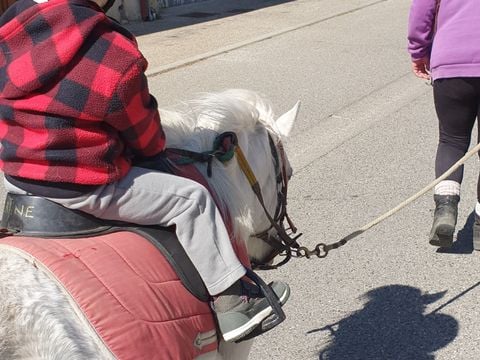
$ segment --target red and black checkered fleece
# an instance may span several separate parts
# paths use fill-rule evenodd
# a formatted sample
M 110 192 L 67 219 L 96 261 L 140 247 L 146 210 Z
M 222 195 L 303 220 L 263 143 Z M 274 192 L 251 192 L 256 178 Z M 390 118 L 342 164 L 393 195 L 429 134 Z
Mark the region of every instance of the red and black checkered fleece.
M 29 179 L 94 185 L 110 183 L 124 176 L 130 168 L 133 157 L 150 157 L 158 154 L 164 149 L 165 141 L 159 118 L 156 100 L 150 95 L 144 73 L 147 63 L 139 51 L 133 36 L 103 13 L 97 5 L 86 0 L 53 0 L 38 5 L 31 0 L 20 0 L 7 11 L 0 20 L 0 139 L 2 147 L 0 154 L 0 167 L 6 174 Z

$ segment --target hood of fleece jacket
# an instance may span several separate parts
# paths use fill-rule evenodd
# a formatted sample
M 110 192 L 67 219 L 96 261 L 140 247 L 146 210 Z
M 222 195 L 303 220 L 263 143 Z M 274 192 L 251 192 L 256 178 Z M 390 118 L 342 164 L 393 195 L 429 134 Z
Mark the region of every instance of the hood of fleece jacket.
M 58 76 L 67 73 L 69 69 L 81 55 L 82 48 L 94 32 L 99 31 L 98 25 L 105 21 L 110 21 L 96 4 L 87 0 L 52 0 L 42 3 L 36 3 L 31 0 L 20 0 L 9 9 L 1 19 L 0 36 L 0 98 L 15 99 L 24 98 L 42 88 L 56 83 Z

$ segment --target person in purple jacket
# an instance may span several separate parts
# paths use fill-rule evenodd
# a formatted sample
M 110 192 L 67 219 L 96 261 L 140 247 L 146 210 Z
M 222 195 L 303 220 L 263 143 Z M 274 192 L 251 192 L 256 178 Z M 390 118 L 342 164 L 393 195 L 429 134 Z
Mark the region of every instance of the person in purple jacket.
M 418 77 L 432 80 L 435 107 L 439 123 L 439 139 L 435 164 L 435 174 L 437 179 L 466 153 L 470 144 L 472 129 L 480 111 L 480 5 L 478 0 L 412 0 L 410 11 L 408 29 L 408 50 L 411 56 L 413 73 Z M 429 238 L 430 245 L 448 247 L 452 245 L 457 217 L 463 171 L 463 165 L 435 187 L 434 200 L 436 205 L 433 223 Z M 480 178 L 477 184 L 477 203 L 475 207 L 475 216 L 473 242 L 475 250 L 480 250 Z

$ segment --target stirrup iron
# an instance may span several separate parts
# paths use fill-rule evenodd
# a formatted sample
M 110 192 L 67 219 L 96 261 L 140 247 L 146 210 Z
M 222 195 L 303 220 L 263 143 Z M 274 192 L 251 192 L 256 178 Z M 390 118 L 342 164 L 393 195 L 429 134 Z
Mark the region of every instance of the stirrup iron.
M 237 343 L 251 339 L 268 331 L 275 327 L 286 319 L 286 316 L 282 308 L 279 300 L 273 290 L 256 274 L 250 269 L 246 269 L 246 276 L 250 279 L 260 288 L 262 292 L 269 304 L 272 308 L 272 313 L 258 325 L 255 329 L 245 336 L 234 342 Z

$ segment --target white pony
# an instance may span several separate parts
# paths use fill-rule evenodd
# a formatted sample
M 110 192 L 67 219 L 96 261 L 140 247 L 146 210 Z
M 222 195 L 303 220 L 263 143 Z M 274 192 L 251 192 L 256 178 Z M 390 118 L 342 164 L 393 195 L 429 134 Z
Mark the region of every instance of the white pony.
M 88 328 L 75 306 L 58 284 L 33 261 L 20 256 L 6 247 L 0 246 L 0 360 L 21 359 L 75 360 L 112 359 L 113 355 Z M 255 93 L 244 90 L 228 90 L 223 92 L 205 95 L 183 104 L 176 110 L 161 110 L 161 117 L 167 140 L 167 147 L 187 149 L 196 152 L 210 151 L 217 135 L 227 131 L 236 133 L 240 146 L 261 188 L 266 209 L 272 214 L 276 211 L 279 202 L 276 165 L 273 159 L 269 136 L 276 143 L 288 136 L 297 114 L 298 105 L 275 121 L 270 105 Z M 221 202 L 221 206 L 228 210 L 232 220 L 236 238 L 246 242 L 250 258 L 261 262 L 272 251 L 271 247 L 253 235 L 269 230 L 274 231 L 266 214 L 237 161 L 233 159 L 225 163 L 214 160 L 212 164 L 212 177 L 207 177 L 205 164 L 196 164 Z M 220 342 L 217 352 L 207 354 L 201 359 L 243 359 L 248 357 L 252 341 L 228 344 Z M 290 177 L 291 171 L 288 161 L 283 162 Z

